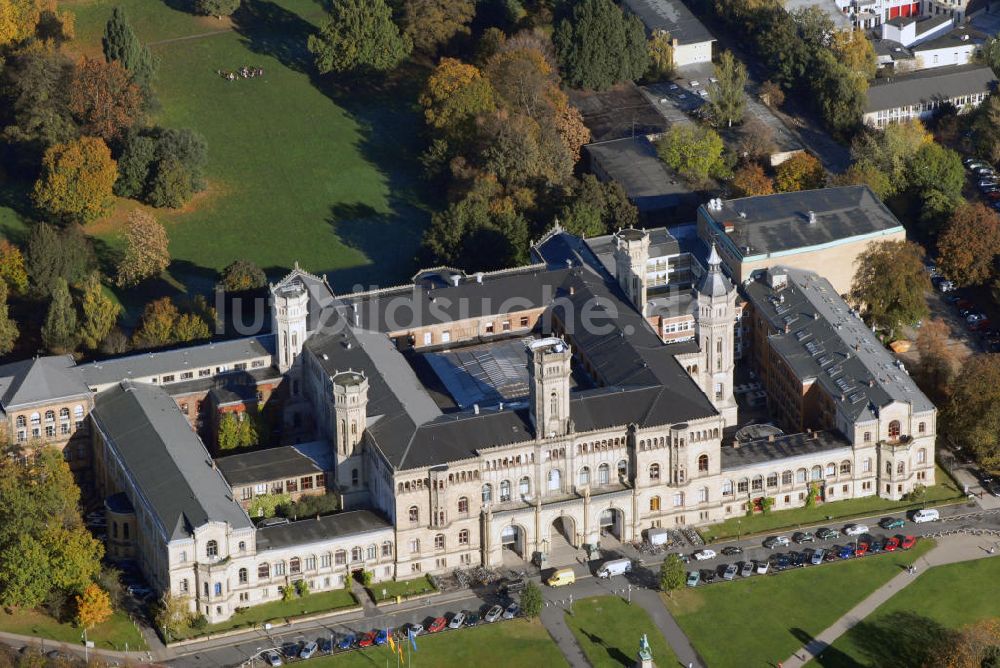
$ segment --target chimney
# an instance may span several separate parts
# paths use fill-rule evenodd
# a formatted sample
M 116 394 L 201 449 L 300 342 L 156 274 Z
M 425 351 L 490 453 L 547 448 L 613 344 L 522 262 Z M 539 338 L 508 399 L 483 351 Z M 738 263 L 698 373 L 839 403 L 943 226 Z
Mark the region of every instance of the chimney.
M 809 212 L 808 210 L 808 224 L 812 225 L 816 223 L 816 216 L 814 212 L 815 211 L 810 210 Z
M 475 415 L 479 415 L 480 409 L 479 410 L 479 405 L 477 402 L 473 407 L 474 413 Z
M 732 443 L 733 450 L 734 449 L 739 449 L 741 446 L 740 442 L 738 440 L 734 440 Z
M 769 434 L 768 437 L 768 441 L 769 443 L 773 443 L 775 439 L 775 438 L 774 434 Z
M 451 275 L 451 279 L 453 286 L 457 287 L 459 284 L 460 280 L 460 276 L 456 275 Z
M 483 281 L 483 273 L 481 272 L 477 272 L 475 276 L 476 276 L 476 282 L 481 284 Z
M 504 406 L 503 402 L 500 402 L 499 405 L 498 411 L 503 411 Z

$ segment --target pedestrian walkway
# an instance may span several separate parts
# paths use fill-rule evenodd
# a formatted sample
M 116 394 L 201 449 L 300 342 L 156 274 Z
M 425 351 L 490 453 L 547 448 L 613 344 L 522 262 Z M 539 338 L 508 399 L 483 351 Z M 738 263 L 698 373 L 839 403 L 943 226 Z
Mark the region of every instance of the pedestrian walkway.
M 926 570 L 935 566 L 974 560 L 991 556 L 1000 552 L 992 553 L 988 550 L 996 544 L 994 538 L 964 534 L 959 534 L 938 539 L 938 545 L 915 562 L 916 574 L 911 574 L 904 570 L 870 595 L 790 657 L 780 664 L 784 668 L 799 668 L 818 656 L 841 636 L 867 617 L 879 607 L 908 585 L 917 580 Z
M 649 615 L 658 629 L 674 652 L 681 666 L 697 666 L 701 668 L 705 668 L 707 665 L 698 654 L 688 638 L 664 605 L 659 595 L 655 590 L 643 589 L 633 590 L 631 597 L 633 602 L 639 604 Z
M 590 665 L 571 630 L 565 622 L 565 609 L 560 606 L 550 606 L 543 609 L 540 616 L 542 623 L 557 645 L 557 646 L 572 668 L 589 668 Z

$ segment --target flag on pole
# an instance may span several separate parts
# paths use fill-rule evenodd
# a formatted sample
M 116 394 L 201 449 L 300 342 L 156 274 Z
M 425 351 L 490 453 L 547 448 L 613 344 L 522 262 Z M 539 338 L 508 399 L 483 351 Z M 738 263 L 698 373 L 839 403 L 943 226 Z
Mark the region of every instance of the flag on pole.
M 401 642 L 397 647 L 400 660 L 402 661 L 404 660 L 403 645 Z
M 408 631 L 408 637 L 413 651 L 417 651 L 417 647 L 415 638 L 416 636 L 413 631 L 411 627 Z
M 394 653 L 396 652 L 396 647 L 392 634 L 389 634 L 387 629 L 388 644 L 393 654 Z

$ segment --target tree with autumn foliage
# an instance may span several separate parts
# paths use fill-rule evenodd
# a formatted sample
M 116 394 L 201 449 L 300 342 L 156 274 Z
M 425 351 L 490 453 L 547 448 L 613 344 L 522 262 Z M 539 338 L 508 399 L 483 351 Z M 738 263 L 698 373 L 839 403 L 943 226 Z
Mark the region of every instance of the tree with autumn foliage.
M 979 354 L 964 360 L 959 373 L 952 384 L 950 400 L 941 415 L 942 423 L 941 433 L 947 433 L 953 445 L 975 454 L 981 466 L 987 470 L 1000 469 L 1000 354 Z
M 418 100 L 424 110 L 424 116 L 427 126 L 448 139 L 459 142 L 466 141 L 475 129 L 475 120 L 478 115 L 493 111 L 496 106 L 494 90 L 490 82 L 477 67 L 453 58 L 442 58 L 431 74 Z
M 895 192 L 896 186 L 891 181 L 889 177 L 883 170 L 868 162 L 855 162 L 844 173 L 833 175 L 830 180 L 830 186 L 866 185 L 880 198 L 884 199 Z
M 33 190 L 33 201 L 39 209 L 49 215 L 63 220 L 86 223 L 108 213 L 113 203 L 113 188 L 117 175 L 117 165 L 104 141 L 96 137 L 83 137 L 65 144 L 58 144 L 45 151 L 42 173 Z
M 877 58 L 872 43 L 862 29 L 853 30 L 834 30 L 830 37 L 830 48 L 839 62 L 843 65 L 856 77 L 861 80 L 866 81 L 874 79 L 877 69 Z
M 1000 253 L 1000 217 L 991 209 L 979 202 L 962 204 L 955 211 L 943 232 L 938 239 L 938 247 L 939 255 L 937 264 L 942 274 L 960 286 L 979 285 L 987 283 L 996 273 L 995 259 Z
M 934 318 L 924 323 L 917 333 L 916 346 L 919 360 L 912 372 L 914 379 L 923 392 L 938 406 L 944 405 L 950 393 L 950 387 L 955 375 L 955 354 L 951 347 L 951 331 L 949 325 L 942 319 Z
M 0 47 L 15 46 L 32 38 L 59 43 L 70 39 L 74 36 L 75 18 L 71 11 L 58 11 L 56 0 L 0 0 Z
M 431 55 L 458 35 L 469 35 L 469 24 L 475 15 L 476 5 L 475 0 L 404 0 L 402 21 L 405 33 L 412 41 L 414 49 Z
M 771 178 L 767 176 L 760 164 L 754 162 L 743 165 L 734 172 L 732 184 L 738 196 L 748 196 L 769 195 L 774 193 L 774 184 Z
M 111 332 L 114 327 L 121 309 L 120 305 L 109 297 L 105 291 L 98 272 L 93 272 L 85 282 L 81 299 L 81 309 L 83 313 L 83 320 L 80 327 L 81 341 L 85 347 L 91 350 L 96 350 Z
M 75 597 L 75 604 L 76 610 L 75 621 L 78 627 L 89 629 L 110 619 L 113 611 L 110 597 L 107 592 L 96 584 L 92 583 L 85 587 L 83 591 Z
M 896 330 L 905 325 L 910 325 L 927 317 L 929 311 L 924 294 L 930 290 L 930 281 L 923 264 L 924 252 L 921 246 L 911 241 L 886 241 L 870 245 L 857 259 L 857 266 L 850 297 L 860 309 L 863 317 L 868 324 L 887 333 L 891 339 Z
M 110 143 L 120 138 L 141 119 L 144 102 L 142 93 L 120 61 L 106 62 L 84 56 L 77 63 L 74 69 L 69 96 L 69 108 L 78 122 L 82 133 L 99 137 Z
M 810 154 L 803 152 L 799 152 L 778 165 L 775 171 L 775 186 L 779 192 L 789 192 L 822 188 L 826 180 L 826 173 L 818 159 Z
M 164 346 L 173 342 L 173 336 L 175 325 L 180 315 L 179 310 L 169 297 L 162 297 L 147 304 L 143 312 L 139 327 L 135 333 L 133 339 L 136 348 L 154 348 Z
M 659 80 L 671 77 L 674 72 L 674 53 L 673 40 L 668 32 L 659 30 L 649 38 L 648 46 L 650 66 L 646 76 L 653 80 Z
M 169 242 L 165 228 L 151 214 L 135 208 L 129 215 L 125 231 L 125 251 L 118 264 L 116 282 L 121 287 L 132 287 L 147 279 L 161 274 L 171 262 L 168 248 Z
M 986 618 L 964 627 L 958 631 L 947 635 L 945 640 L 936 647 L 931 649 L 932 660 L 924 665 L 931 665 L 937 668 L 997 668 L 1000 664 L 1000 618 Z
M 0 355 L 5 355 L 11 352 L 15 345 L 19 335 L 18 323 L 11 318 L 10 319 L 8 301 L 8 288 L 6 282 L 0 280 Z
M 28 287 L 28 277 L 24 257 L 20 249 L 9 241 L 5 239 L 0 241 L 0 280 L 6 283 L 11 292 L 24 293 Z

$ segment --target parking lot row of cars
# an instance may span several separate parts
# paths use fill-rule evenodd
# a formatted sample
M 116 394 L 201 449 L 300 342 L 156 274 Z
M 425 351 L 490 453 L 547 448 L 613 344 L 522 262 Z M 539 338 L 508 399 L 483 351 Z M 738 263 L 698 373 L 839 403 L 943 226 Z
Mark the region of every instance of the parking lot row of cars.
M 263 658 L 270 666 L 277 667 L 287 662 L 309 659 L 319 655 L 387 645 L 391 634 L 395 642 L 403 643 L 408 642 L 410 637 L 439 633 L 446 630 L 455 630 L 477 626 L 483 623 L 492 623 L 502 620 L 510 620 L 522 615 L 518 602 L 511 602 L 505 607 L 497 604 L 484 606 L 479 613 L 465 610 L 426 620 L 426 625 L 418 623 L 407 624 L 395 629 L 377 629 L 363 633 L 347 632 L 318 638 L 314 641 L 298 641 L 285 643 L 280 649 L 263 650 Z

